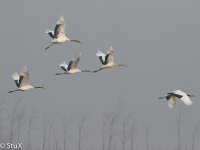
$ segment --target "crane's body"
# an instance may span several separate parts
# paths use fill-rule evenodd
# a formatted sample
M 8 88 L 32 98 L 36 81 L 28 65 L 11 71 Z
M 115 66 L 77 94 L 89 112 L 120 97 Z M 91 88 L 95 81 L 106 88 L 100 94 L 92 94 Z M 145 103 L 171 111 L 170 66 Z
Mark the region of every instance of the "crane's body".
M 165 99 L 165 97 L 168 103 L 169 108 L 173 108 L 175 106 L 176 102 L 176 98 L 178 98 L 182 101 L 183 101 L 185 105 L 189 106 L 192 105 L 192 101 L 191 101 L 190 97 L 194 97 L 194 95 L 188 94 L 187 94 L 184 92 L 180 90 L 177 90 L 173 91 L 169 93 L 165 94 L 167 95 L 163 97 L 159 97 L 159 99 Z
M 81 53 L 77 54 L 72 58 L 68 64 L 68 66 L 65 61 L 59 64 L 61 65 L 59 65 L 60 67 L 64 72 L 65 73 L 56 73 L 56 75 L 67 74 L 73 74 L 83 72 L 90 72 L 89 70 L 85 70 L 81 71 L 78 67 L 78 64 L 80 59 Z
M 52 43 L 57 44 L 63 43 L 71 40 L 68 38 L 64 35 L 64 36 L 57 38 L 52 39 Z
M 13 80 L 14 80 L 17 87 L 17 89 L 12 91 L 9 91 L 9 93 L 11 93 L 17 91 L 27 91 L 32 89 L 45 88 L 43 87 L 33 87 L 33 86 L 29 84 L 29 74 L 28 70 L 26 66 L 25 65 L 20 74 L 20 76 L 16 71 L 12 76 Z
M 127 65 L 121 64 L 119 65 L 114 62 L 114 59 L 115 51 L 112 47 L 112 45 L 108 50 L 106 54 L 102 53 L 104 52 L 98 51 L 96 54 L 96 55 L 99 59 L 102 64 L 102 65 L 98 70 L 92 71 L 95 73 L 103 69 L 116 67 L 123 66 L 127 67 Z
M 45 48 L 46 50 L 55 44 L 58 44 L 73 41 L 71 42 L 76 42 L 81 44 L 83 43 L 78 40 L 73 40 L 68 38 L 65 33 L 65 21 L 63 16 L 61 16 L 57 22 L 56 26 L 55 27 L 54 31 L 52 30 L 46 30 L 45 34 L 46 33 L 49 34 L 49 35 L 52 39 L 52 44 Z
M 26 91 L 29 90 L 34 89 L 34 87 L 30 85 L 26 85 L 26 86 L 19 87 L 18 89 L 22 91 Z

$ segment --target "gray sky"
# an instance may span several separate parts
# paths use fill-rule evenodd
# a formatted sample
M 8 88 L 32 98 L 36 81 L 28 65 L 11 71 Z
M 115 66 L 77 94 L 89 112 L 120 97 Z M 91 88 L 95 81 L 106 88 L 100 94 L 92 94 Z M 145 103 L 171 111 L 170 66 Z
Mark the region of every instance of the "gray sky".
M 42 0 L 28 1 L 24 0 L 12 1 L 7 0 L 0 3 L 1 35 L 0 40 L 1 46 L 0 65 L 2 69 L 0 80 L 0 95 L 6 94 L 7 101 L 13 101 L 22 96 L 24 104 L 31 110 L 37 111 L 40 115 L 57 112 L 64 114 L 68 114 L 88 112 L 91 116 L 93 135 L 91 139 L 98 139 L 102 114 L 113 110 L 120 101 L 127 110 L 134 113 L 134 117 L 138 125 L 138 131 L 135 142 L 138 149 L 142 149 L 145 141 L 144 134 L 144 129 L 147 127 L 150 131 L 150 146 L 156 146 L 160 145 L 169 149 L 176 146 L 176 133 L 175 118 L 182 107 L 184 112 L 183 137 L 183 141 L 190 146 L 191 138 L 190 134 L 195 123 L 199 122 L 200 105 L 199 101 L 200 91 L 199 78 L 200 74 L 199 67 L 199 46 L 200 35 L 199 7 L 200 2 L 196 1 L 180 0 L 169 0 L 165 1 L 157 0 L 121 0 L 76 0 L 72 1 L 60 0 Z M 118 68 L 102 71 L 95 74 L 84 73 L 80 74 L 65 76 L 54 76 L 55 73 L 63 71 L 57 66 L 64 60 L 68 60 L 76 53 L 81 50 L 82 54 L 79 66 L 80 69 L 94 69 L 98 68 L 100 64 L 99 60 L 95 57 L 97 50 L 106 51 L 111 45 L 116 51 L 116 63 L 128 64 L 128 68 Z M 51 39 L 44 33 L 46 29 L 54 29 L 55 24 L 62 13 L 66 22 L 66 32 L 69 37 L 82 41 L 85 45 L 71 43 L 52 46 L 47 52 L 43 50 L 50 43 Z M 30 73 L 32 85 L 39 86 L 46 86 L 46 90 L 37 90 L 7 94 L 8 91 L 16 88 L 11 76 L 14 71 L 19 72 L 25 64 L 27 65 Z M 168 107 L 166 101 L 159 101 L 157 98 L 174 89 L 179 89 L 198 96 L 193 99 L 194 104 L 190 107 L 185 107 L 182 103 L 178 102 L 175 108 L 171 110 Z

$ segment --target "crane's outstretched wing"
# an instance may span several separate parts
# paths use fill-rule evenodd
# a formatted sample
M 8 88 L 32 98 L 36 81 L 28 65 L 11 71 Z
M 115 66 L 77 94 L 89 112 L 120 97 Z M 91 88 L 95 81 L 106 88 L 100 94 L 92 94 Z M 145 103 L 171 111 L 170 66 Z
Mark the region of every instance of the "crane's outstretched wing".
M 69 70 L 73 68 L 74 69 L 76 69 L 78 65 L 80 59 L 81 53 L 77 54 L 70 60 L 69 66 L 68 64 Z
M 169 108 L 173 108 L 174 107 L 176 103 L 176 99 L 175 96 L 167 95 L 166 97 L 168 104 Z
M 169 96 L 173 96 L 179 98 L 179 99 L 182 98 L 182 95 L 174 93 L 176 92 L 171 92 L 167 94 L 171 95 Z
M 45 33 L 49 34 L 49 35 L 53 40 L 54 38 L 54 31 L 50 30 L 47 29 Z
M 71 60 L 68 65 L 67 70 L 67 71 L 71 71 L 70 70 L 72 67 L 71 68 L 73 61 Z
M 181 98 L 180 99 L 186 104 L 184 105 L 190 106 L 188 105 L 192 105 L 192 102 L 188 96 L 186 96 L 188 95 L 184 96 Z
M 61 16 L 57 22 L 57 23 L 54 30 L 54 38 L 58 38 L 62 36 L 65 36 L 65 21 L 63 16 Z
M 14 80 L 17 87 L 20 87 L 19 81 L 20 77 L 18 73 L 16 71 L 12 76 L 13 80 Z
M 67 71 L 68 66 L 65 61 L 62 62 L 58 65 L 62 68 L 60 69 L 63 69 L 66 73 Z
M 97 58 L 98 56 L 100 60 L 103 65 L 106 65 L 105 61 L 106 59 L 106 54 L 102 53 L 104 52 L 98 51 L 96 54 Z
M 183 96 L 179 98 L 186 104 L 184 105 L 190 106 L 188 105 L 192 105 L 192 102 L 185 92 L 179 90 L 175 90 L 177 91 L 172 92 L 178 95 L 179 95 Z
M 192 101 L 191 100 L 187 95 L 186 93 L 180 98 L 184 103 L 184 104 L 188 106 L 191 105 L 192 105 Z
M 109 60 L 109 58 L 111 54 L 107 53 L 109 54 L 106 54 L 105 59 L 104 65 L 105 63 L 105 65 L 109 63 L 110 62 L 112 62 L 110 58 Z
M 27 85 L 28 83 L 29 85 L 29 74 L 28 70 L 26 66 L 25 65 L 20 74 L 19 83 L 20 87 L 23 86 Z
M 114 59 L 115 51 L 112 47 L 112 45 L 107 52 L 107 56 L 106 54 L 107 57 L 105 61 L 107 62 L 105 63 L 114 63 Z

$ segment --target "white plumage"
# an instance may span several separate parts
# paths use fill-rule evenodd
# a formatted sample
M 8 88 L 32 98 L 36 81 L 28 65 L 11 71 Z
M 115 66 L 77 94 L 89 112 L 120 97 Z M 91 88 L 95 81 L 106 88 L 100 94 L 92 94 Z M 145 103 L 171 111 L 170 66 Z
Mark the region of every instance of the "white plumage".
M 82 44 L 83 43 L 78 40 L 73 40 L 67 37 L 65 33 L 65 21 L 63 16 L 61 16 L 58 20 L 56 26 L 55 25 L 54 31 L 47 29 L 45 33 L 49 34 L 52 38 L 52 44 L 45 48 L 46 50 L 55 44 L 63 43 L 66 42 L 70 41 L 75 42 Z
M 173 91 L 169 93 L 167 93 L 167 95 L 163 97 L 158 98 L 161 99 L 166 98 L 168 103 L 169 108 L 173 108 L 175 106 L 176 102 L 176 98 L 179 98 L 184 104 L 188 106 L 192 105 L 192 101 L 191 101 L 190 97 L 194 97 L 194 95 L 188 94 L 187 94 L 184 92 L 180 90 L 177 90 Z
M 46 34 L 51 33 L 54 35 L 54 31 L 52 30 L 46 29 L 45 33 L 48 33 Z
M 62 67 L 67 70 L 68 66 L 65 61 L 62 62 L 58 65 L 61 67 Z
M 127 67 L 127 65 L 123 64 L 117 65 L 119 64 L 115 64 L 114 59 L 115 51 L 112 46 L 108 49 L 108 50 L 106 54 L 102 53 L 104 52 L 98 51 L 96 54 L 96 55 L 99 59 L 102 64 L 102 66 L 98 69 L 93 71 L 93 73 L 95 73 L 103 69 L 117 67 L 123 66 Z
M 172 97 L 168 100 L 168 104 L 169 108 L 173 108 L 175 106 L 176 102 L 176 98 L 174 96 L 170 96 Z
M 97 58 L 98 57 L 102 57 L 102 61 L 105 62 L 106 53 L 105 55 L 103 52 L 99 51 L 96 53 Z
M 15 80 L 19 82 L 20 75 L 19 77 L 19 75 L 16 71 L 15 74 L 14 72 L 12 76 L 13 80 Z
M 192 102 L 190 98 L 188 97 L 190 96 L 191 97 L 195 97 L 193 95 L 188 95 L 184 92 L 180 90 L 175 90 L 177 91 L 173 91 L 173 93 L 183 96 L 180 98 L 185 104 L 185 105 L 190 106 L 188 105 L 192 105 Z
M 78 64 L 80 59 L 81 53 L 81 52 L 77 54 L 69 61 L 68 66 L 64 60 L 59 66 L 62 67 L 60 68 L 64 70 L 64 73 L 57 73 L 54 75 L 69 74 L 73 74 L 81 72 L 90 72 L 89 70 L 82 70 L 82 71 L 79 69 L 78 68 Z
M 26 91 L 32 89 L 43 88 L 45 87 L 33 87 L 33 86 L 29 84 L 29 74 L 28 70 L 26 66 L 25 65 L 20 73 L 20 76 L 17 72 L 13 73 L 12 77 L 15 82 L 15 83 L 17 87 L 17 89 L 12 91 L 9 91 L 9 93 L 11 93 L 17 91 Z

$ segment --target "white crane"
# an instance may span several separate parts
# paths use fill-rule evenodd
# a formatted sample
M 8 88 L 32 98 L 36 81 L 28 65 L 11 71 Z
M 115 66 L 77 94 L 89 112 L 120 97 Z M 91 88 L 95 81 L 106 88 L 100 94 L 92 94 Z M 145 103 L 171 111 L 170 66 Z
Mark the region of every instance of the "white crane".
M 43 88 L 45 88 L 40 86 L 36 87 L 33 87 L 33 86 L 29 84 L 29 74 L 28 70 L 26 66 L 25 65 L 20 74 L 20 76 L 16 71 L 12 76 L 13 80 L 14 80 L 17 87 L 17 89 L 12 91 L 7 92 L 10 93 L 17 91 L 25 91 L 33 89 Z
M 169 106 L 169 108 L 173 108 L 175 106 L 176 102 L 176 98 L 177 98 L 181 99 L 184 103 L 184 104 L 188 106 L 191 105 L 192 105 L 192 101 L 191 101 L 190 97 L 195 97 L 195 96 L 190 94 L 186 94 L 186 93 L 180 90 L 177 90 L 173 91 L 169 93 L 167 93 L 167 95 L 163 97 L 159 97 L 158 99 L 162 99 L 166 98 Z
M 81 44 L 83 43 L 78 40 L 69 39 L 65 34 L 65 21 L 63 16 L 61 16 L 57 22 L 56 26 L 55 27 L 54 31 L 50 30 L 47 29 L 45 33 L 49 34 L 52 39 L 52 44 L 45 48 L 46 50 L 55 44 L 57 44 L 71 41 L 74 42 L 76 42 Z
M 91 72 L 88 70 L 82 70 L 82 71 L 79 69 L 77 67 L 80 59 L 81 53 L 79 53 L 75 55 L 70 61 L 68 65 L 67 65 L 65 61 L 59 64 L 61 65 L 59 65 L 63 71 L 66 71 L 63 73 L 57 73 L 54 75 L 69 74 L 73 74 L 81 72 Z
M 112 45 L 108 50 L 106 54 L 102 53 L 104 52 L 98 51 L 96 54 L 96 56 L 99 57 L 100 61 L 102 64 L 102 66 L 97 70 L 93 71 L 93 73 L 95 73 L 103 69 L 115 67 L 118 67 L 123 66 L 128 67 L 127 65 L 123 64 L 115 64 L 114 59 L 115 51 L 112 47 Z

